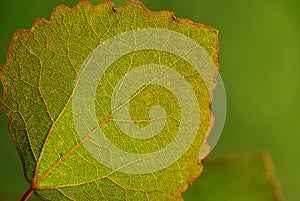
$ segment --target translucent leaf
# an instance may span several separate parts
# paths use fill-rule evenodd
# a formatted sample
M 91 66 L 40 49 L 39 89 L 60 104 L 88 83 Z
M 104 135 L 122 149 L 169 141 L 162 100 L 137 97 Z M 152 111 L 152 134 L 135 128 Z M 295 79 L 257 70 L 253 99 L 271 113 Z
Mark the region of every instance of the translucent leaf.
M 95 7 L 84 0 L 72 9 L 62 5 L 54 10 L 49 22 L 43 19 L 38 19 L 29 31 L 17 31 L 12 39 L 6 63 L 1 68 L 1 76 L 5 91 L 0 100 L 1 108 L 9 115 L 9 129 L 23 164 L 25 176 L 31 186 L 22 200 L 26 200 L 34 191 L 40 198 L 51 200 L 177 200 L 181 199 L 180 193 L 186 189 L 190 181 L 200 174 L 202 167 L 199 160 L 199 153 L 212 126 L 212 115 L 209 108 L 217 70 L 217 56 L 218 50 L 217 31 L 209 27 L 186 20 L 176 19 L 171 11 L 149 12 L 140 2 L 132 1 L 116 9 L 109 0 Z

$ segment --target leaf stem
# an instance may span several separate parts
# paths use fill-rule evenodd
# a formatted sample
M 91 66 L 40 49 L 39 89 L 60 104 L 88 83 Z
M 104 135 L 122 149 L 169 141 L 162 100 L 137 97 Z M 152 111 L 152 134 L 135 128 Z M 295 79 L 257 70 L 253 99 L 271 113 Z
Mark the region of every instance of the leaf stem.
M 21 200 L 22 201 L 27 201 L 28 199 L 34 191 L 34 187 L 33 189 L 31 185 L 30 187 L 23 196 Z

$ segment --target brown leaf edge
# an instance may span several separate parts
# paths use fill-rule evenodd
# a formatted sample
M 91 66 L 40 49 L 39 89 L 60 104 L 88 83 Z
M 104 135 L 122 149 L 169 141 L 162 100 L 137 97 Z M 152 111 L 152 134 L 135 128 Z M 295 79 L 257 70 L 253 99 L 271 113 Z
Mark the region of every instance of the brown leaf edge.
M 34 22 L 32 26 L 29 30 L 19 29 L 14 33 L 10 41 L 7 55 L 6 60 L 4 64 L 0 66 L 0 71 L 2 71 L 3 67 L 6 65 L 11 53 L 11 48 L 16 34 L 20 32 L 27 33 L 34 29 L 36 23 L 42 21 L 47 24 L 51 24 L 52 20 L 52 17 L 59 7 L 63 7 L 71 11 L 76 9 L 82 4 L 87 4 L 93 8 L 96 8 L 102 6 L 102 4 L 108 3 L 111 4 L 113 11 L 117 12 L 125 7 L 131 3 L 138 3 L 143 9 L 145 11 L 149 13 L 158 15 L 164 13 L 168 13 L 172 16 L 173 20 L 184 21 L 193 25 L 198 26 L 212 30 L 216 33 L 216 52 L 214 56 L 215 60 L 214 62 L 217 68 L 217 70 L 214 76 L 215 85 L 209 93 L 211 98 L 208 104 L 208 107 L 211 103 L 213 98 L 213 90 L 217 87 L 217 83 L 216 79 L 219 68 L 218 60 L 219 50 L 219 41 L 218 30 L 206 25 L 200 23 L 196 23 L 188 19 L 180 18 L 175 17 L 174 13 L 169 10 L 155 11 L 151 11 L 143 5 L 140 1 L 136 0 L 131 0 L 116 8 L 114 4 L 111 0 L 105 0 L 96 6 L 91 3 L 87 0 L 82 0 L 76 4 L 73 8 L 70 8 L 64 4 L 60 4 L 55 7 L 52 12 L 50 16 L 50 20 L 49 21 L 44 18 L 37 18 Z M 21 160 L 23 168 L 23 174 L 27 181 L 29 181 L 25 172 L 25 168 L 24 159 L 21 154 L 19 149 L 17 146 L 14 138 L 11 131 L 11 116 L 0 104 L 0 109 L 7 115 L 8 119 L 8 127 L 10 135 L 14 143 L 14 145 Z M 191 186 L 194 181 L 200 176 L 203 170 L 203 165 L 201 161 L 207 157 L 203 156 L 205 157 L 199 158 L 199 173 L 195 177 L 190 180 L 188 185 L 179 192 L 179 196 L 182 201 L 184 200 L 181 194 L 187 190 L 189 186 Z M 29 188 L 25 193 L 21 200 L 22 201 L 26 201 L 31 195 L 35 191 L 36 187 L 41 181 L 38 183 L 35 182 L 31 184 Z M 211 132 L 213 127 L 214 119 L 212 112 L 210 110 L 212 120 L 212 124 L 209 130 L 205 140 L 205 144 L 210 148 L 206 140 Z M 3 79 L 1 73 L 0 74 L 0 80 L 2 84 L 4 91 L 0 96 L 0 98 L 6 94 L 6 87 Z M 209 150 L 207 154 L 209 154 Z
M 237 161 L 243 161 L 251 159 L 254 160 L 259 160 L 263 162 L 264 168 L 265 169 L 268 181 L 271 183 L 276 200 L 277 201 L 284 201 L 286 200 L 283 194 L 281 185 L 280 184 L 276 176 L 273 162 L 271 154 L 267 152 L 256 152 L 258 153 L 240 154 L 229 154 L 218 156 L 213 158 L 209 158 L 204 162 L 206 165 L 223 162 L 234 160 Z

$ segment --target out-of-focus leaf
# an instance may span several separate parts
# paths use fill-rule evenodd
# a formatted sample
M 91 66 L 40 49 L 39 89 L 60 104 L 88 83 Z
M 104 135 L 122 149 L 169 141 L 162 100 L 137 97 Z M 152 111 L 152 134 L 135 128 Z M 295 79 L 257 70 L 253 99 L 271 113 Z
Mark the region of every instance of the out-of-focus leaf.
M 224 156 L 206 159 L 204 162 L 204 169 L 201 175 L 192 185 L 187 191 L 183 193 L 183 198 L 188 201 L 282 201 L 284 200 L 278 183 L 275 177 L 272 162 L 270 156 L 264 153 L 262 154 L 230 156 Z

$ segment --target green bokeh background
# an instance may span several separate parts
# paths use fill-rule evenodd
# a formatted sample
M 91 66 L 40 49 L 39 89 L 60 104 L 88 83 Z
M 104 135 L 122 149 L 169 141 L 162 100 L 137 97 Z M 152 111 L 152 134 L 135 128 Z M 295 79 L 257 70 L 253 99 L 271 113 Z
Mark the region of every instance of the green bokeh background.
M 211 26 L 219 30 L 220 42 L 220 50 L 219 61 L 221 69 L 220 71 L 227 91 L 228 109 L 225 127 L 221 138 L 217 146 L 213 151 L 210 157 L 228 153 L 248 153 L 260 151 L 265 151 L 271 153 L 274 162 L 276 174 L 280 182 L 287 201 L 298 201 L 300 197 L 299 185 L 300 179 L 300 147 L 300 58 L 300 0 L 247 0 L 243 1 L 237 0 L 209 0 L 205 1 L 193 0 L 174 0 L 170 1 L 154 0 L 141 0 L 149 9 L 157 11 L 162 10 L 172 10 L 178 18 L 187 18 Z M 12 0 L 8 1 L 0 0 L 0 65 L 5 62 L 9 42 L 14 31 L 19 28 L 24 29 L 29 29 L 36 18 L 43 17 L 48 19 L 53 8 L 57 5 L 63 3 L 72 7 L 78 2 L 74 0 L 30 0 L 22 1 Z M 0 194 L 10 196 L 21 196 L 28 186 L 23 176 L 21 165 L 11 139 L 8 133 L 6 116 L 1 111 L 0 122 Z M 114 0 L 117 7 L 126 1 Z M 92 4 L 99 4 L 100 0 L 92 0 Z

